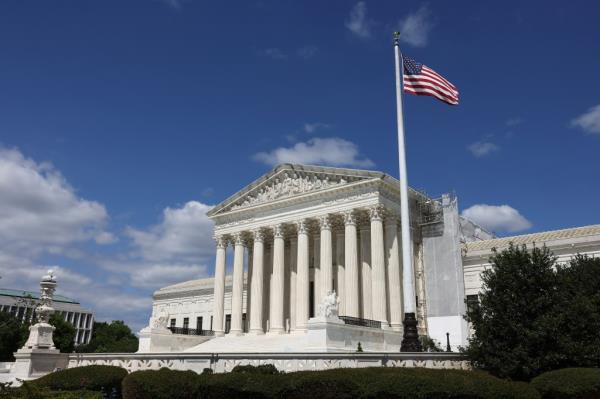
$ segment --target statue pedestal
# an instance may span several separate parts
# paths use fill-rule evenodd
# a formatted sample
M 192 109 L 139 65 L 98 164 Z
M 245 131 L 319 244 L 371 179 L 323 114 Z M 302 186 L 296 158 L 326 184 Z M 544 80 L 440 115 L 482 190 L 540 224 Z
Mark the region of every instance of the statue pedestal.
M 16 360 L 11 372 L 11 378 L 26 380 L 35 379 L 59 369 L 63 369 L 67 368 L 68 362 L 68 354 L 61 354 L 58 349 L 34 349 L 24 348 L 18 350 L 14 355 Z
M 43 349 L 54 350 L 56 349 L 54 345 L 52 336 L 55 329 L 52 325 L 44 322 L 39 322 L 29 328 L 30 333 L 27 341 L 21 350 L 26 349 Z

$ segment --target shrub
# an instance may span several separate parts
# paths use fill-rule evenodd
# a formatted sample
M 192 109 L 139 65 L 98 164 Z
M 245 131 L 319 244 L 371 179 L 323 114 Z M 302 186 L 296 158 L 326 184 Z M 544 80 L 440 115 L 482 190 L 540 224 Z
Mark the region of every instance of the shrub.
M 287 385 L 287 376 L 282 374 L 267 374 L 261 373 L 237 373 L 217 374 L 206 377 L 200 377 L 202 380 L 200 397 L 204 399 L 244 399 L 248 398 L 257 399 L 271 399 L 285 397 L 281 395 Z
M 180 371 L 163 368 L 157 371 L 150 370 L 133 372 L 125 377 L 122 383 L 122 392 L 123 398 L 130 399 L 170 399 L 174 398 L 181 399 L 191 399 L 204 398 L 199 393 L 199 389 L 200 383 L 203 378 L 192 371 Z
M 270 364 L 265 364 L 257 366 L 249 365 L 238 365 L 233 368 L 231 372 L 234 373 L 239 373 L 260 374 L 271 374 L 269 375 L 279 374 L 278 369 L 274 365 Z
M 587 399 L 600 398 L 600 369 L 594 368 L 570 368 L 547 372 L 533 379 L 531 383 L 540 393 L 543 399 Z
M 96 365 L 86 366 L 67 369 L 51 373 L 36 380 L 33 383 L 36 387 L 59 391 L 70 391 L 81 390 L 100 391 L 103 387 L 107 392 L 115 388 L 120 391 L 121 387 L 121 383 L 127 374 L 126 370 L 117 366 Z
M 282 397 L 293 399 L 301 399 L 313 397 L 318 393 L 319 399 L 347 399 L 359 397 L 361 388 L 348 368 L 328 371 L 306 371 L 293 373 L 286 375 L 287 383 L 285 389 L 283 390 Z

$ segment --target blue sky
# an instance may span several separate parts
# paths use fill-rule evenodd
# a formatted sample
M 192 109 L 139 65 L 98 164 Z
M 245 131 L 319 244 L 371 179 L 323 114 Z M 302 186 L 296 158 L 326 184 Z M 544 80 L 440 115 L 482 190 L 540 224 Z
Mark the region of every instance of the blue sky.
M 455 108 L 425 97 L 404 96 L 410 185 L 435 195 L 454 190 L 464 213 L 502 235 L 506 235 L 600 223 L 594 204 L 600 195 L 600 99 L 597 4 L 590 2 L 533 1 L 529 2 L 265 1 L 212 2 L 193 0 L 64 1 L 3 1 L 0 8 L 0 286 L 35 289 L 45 267 L 57 267 L 61 293 L 78 298 L 102 319 L 124 319 L 138 329 L 146 323 L 151 304 L 150 293 L 162 285 L 212 274 L 213 250 L 206 210 L 283 160 L 375 169 L 397 175 L 392 31 L 402 30 L 404 53 L 436 70 L 460 88 L 461 104 Z

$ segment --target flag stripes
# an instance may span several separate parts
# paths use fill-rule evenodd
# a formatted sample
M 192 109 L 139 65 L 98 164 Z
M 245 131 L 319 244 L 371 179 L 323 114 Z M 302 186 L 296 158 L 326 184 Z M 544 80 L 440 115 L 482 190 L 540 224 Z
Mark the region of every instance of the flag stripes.
M 431 96 L 452 105 L 457 105 L 459 102 L 459 93 L 457 88 L 453 84 L 430 68 L 407 57 L 403 57 L 403 66 L 404 72 L 403 77 L 404 87 L 404 91 L 413 94 Z

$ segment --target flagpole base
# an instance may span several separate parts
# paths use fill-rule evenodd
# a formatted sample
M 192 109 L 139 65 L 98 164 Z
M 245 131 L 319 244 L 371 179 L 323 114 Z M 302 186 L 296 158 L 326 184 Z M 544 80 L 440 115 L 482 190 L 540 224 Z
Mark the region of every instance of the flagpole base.
M 405 313 L 404 318 L 403 324 L 404 328 L 403 339 L 401 343 L 401 352 L 422 352 L 422 348 L 421 343 L 418 336 L 417 325 L 417 321 L 414 313 Z

